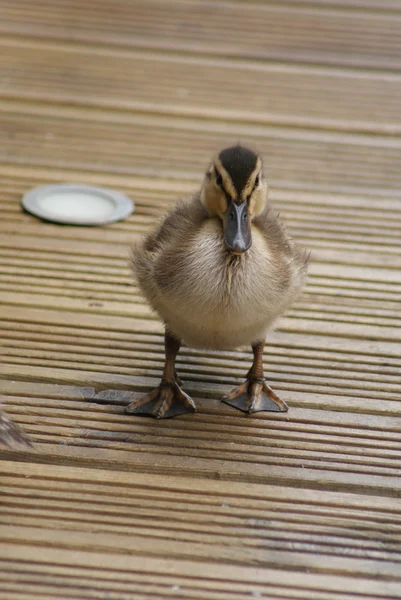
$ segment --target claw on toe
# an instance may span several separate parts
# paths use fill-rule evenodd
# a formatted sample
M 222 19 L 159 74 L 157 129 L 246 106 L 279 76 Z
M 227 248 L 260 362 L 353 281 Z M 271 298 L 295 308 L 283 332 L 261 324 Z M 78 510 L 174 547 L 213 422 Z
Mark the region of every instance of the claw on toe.
M 233 390 L 227 395 L 222 398 L 222 402 L 232 406 L 246 413 L 251 413 L 264 411 L 275 412 L 287 412 L 288 408 L 287 404 L 277 396 L 273 390 L 263 381 L 253 381 L 247 380 L 242 384 Z
M 140 416 L 151 416 L 158 419 L 165 418 L 169 418 L 183 414 L 196 412 L 196 407 L 193 401 L 180 387 L 177 382 L 171 383 L 164 383 L 162 382 L 159 387 L 151 392 L 146 396 L 129 404 L 125 409 L 128 414 L 134 414 Z

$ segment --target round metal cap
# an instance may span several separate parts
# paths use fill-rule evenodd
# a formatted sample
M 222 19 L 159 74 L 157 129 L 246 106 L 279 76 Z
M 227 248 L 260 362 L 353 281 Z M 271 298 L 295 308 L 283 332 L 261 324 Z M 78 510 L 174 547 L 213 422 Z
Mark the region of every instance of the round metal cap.
M 21 203 L 26 211 L 42 219 L 53 222 L 74 225 L 87 225 L 94 226 L 122 220 L 131 214 L 135 208 L 132 200 L 120 192 L 105 188 L 78 184 L 55 184 L 37 187 L 27 192 L 23 197 Z

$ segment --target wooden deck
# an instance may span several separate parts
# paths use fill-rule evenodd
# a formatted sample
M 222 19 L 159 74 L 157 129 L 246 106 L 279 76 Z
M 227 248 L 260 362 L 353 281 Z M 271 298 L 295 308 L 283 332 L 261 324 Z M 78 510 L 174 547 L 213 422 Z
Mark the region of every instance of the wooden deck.
M 397 0 L 308 0 L 215 2 L 211 0 L 0 0 L 0 307 L 4 370 L 3 401 L 9 415 L 24 427 L 34 441 L 34 450 L 1 450 L 0 600 L 153 600 L 164 599 L 213 600 L 261 598 L 320 600 L 401 598 L 401 312 L 401 2 Z M 264 152 L 272 198 L 294 237 L 313 251 L 309 280 L 302 298 L 272 333 L 265 354 L 270 383 L 291 406 L 288 415 L 260 414 L 248 418 L 219 402 L 221 394 L 242 378 L 250 363 L 249 352 L 206 353 L 183 348 L 178 365 L 188 391 L 196 400 L 199 413 L 161 422 L 125 416 L 124 405 L 157 383 L 163 362 L 162 329 L 143 302 L 127 267 L 128 246 L 178 197 L 196 190 L 211 156 L 225 144 L 241 140 Z M 20 211 L 20 195 L 34 185 L 58 181 L 94 183 L 123 190 L 136 201 L 136 213 L 124 222 L 101 228 L 60 227 L 42 222 Z

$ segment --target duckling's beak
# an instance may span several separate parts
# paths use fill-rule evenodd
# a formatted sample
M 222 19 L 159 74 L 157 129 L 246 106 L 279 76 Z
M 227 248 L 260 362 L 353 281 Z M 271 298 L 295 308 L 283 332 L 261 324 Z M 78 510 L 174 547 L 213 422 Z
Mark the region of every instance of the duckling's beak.
M 231 199 L 223 219 L 224 233 L 224 241 L 229 250 L 235 254 L 241 254 L 248 250 L 252 244 L 251 230 L 249 221 L 248 206 L 247 202 L 242 202 L 241 204 L 237 204 Z

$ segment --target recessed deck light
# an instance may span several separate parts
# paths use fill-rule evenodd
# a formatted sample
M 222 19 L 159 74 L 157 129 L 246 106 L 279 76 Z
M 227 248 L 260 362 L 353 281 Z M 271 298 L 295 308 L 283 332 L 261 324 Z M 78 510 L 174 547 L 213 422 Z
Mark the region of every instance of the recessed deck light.
M 134 202 L 122 193 L 110 189 L 86 185 L 74 184 L 55 184 L 36 187 L 25 194 L 22 199 L 22 205 L 26 211 L 42 219 L 58 223 L 74 225 L 100 225 L 121 220 L 130 215 L 134 209 Z

